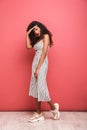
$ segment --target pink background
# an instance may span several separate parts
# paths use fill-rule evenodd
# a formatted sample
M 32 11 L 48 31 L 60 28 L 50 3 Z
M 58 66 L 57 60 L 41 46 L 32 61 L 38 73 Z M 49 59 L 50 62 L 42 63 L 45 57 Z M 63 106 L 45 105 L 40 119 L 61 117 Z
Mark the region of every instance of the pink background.
M 54 46 L 50 49 L 48 54 L 49 60 L 49 67 L 47 77 L 47 81 L 50 94 L 53 102 L 59 102 L 61 110 L 87 110 L 87 55 L 86 28 L 87 30 L 86 23 L 87 25 L 86 12 L 86 7 L 87 1 L 85 0 L 42 0 L 44 1 L 38 0 L 2 0 L 0 3 L 0 110 L 35 110 L 35 100 L 31 97 L 28 96 L 30 79 L 31 73 L 31 66 L 34 54 L 34 50 L 32 49 L 30 50 L 26 49 L 26 28 L 32 20 L 37 20 L 45 24 L 52 33 L 53 35 Z M 42 103 L 42 110 L 49 110 L 49 107 L 47 103 Z

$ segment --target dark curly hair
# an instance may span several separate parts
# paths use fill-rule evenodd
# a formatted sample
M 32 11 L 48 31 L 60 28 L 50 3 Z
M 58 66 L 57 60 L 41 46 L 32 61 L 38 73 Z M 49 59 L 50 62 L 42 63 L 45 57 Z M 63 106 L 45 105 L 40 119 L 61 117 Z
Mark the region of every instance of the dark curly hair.
M 29 30 L 30 29 L 36 25 L 39 27 L 40 27 L 41 31 L 41 35 L 38 37 L 36 37 L 34 31 L 32 30 L 29 35 L 30 40 L 31 38 L 31 42 L 32 48 L 34 46 L 36 42 L 42 39 L 43 39 L 44 35 L 44 34 L 48 34 L 50 38 L 50 47 L 53 43 L 52 38 L 52 34 L 47 28 L 45 25 L 38 21 L 32 21 L 28 26 L 26 30 L 27 33 Z

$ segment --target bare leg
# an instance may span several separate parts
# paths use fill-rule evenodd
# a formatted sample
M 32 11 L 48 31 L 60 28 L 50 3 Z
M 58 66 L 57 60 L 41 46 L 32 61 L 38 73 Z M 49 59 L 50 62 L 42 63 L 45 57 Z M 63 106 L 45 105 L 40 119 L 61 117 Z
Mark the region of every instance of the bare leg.
M 40 114 L 41 112 L 41 101 L 38 102 L 37 98 L 36 101 L 37 113 Z
M 53 101 L 49 101 L 47 102 L 50 106 L 51 110 L 55 110 L 55 107 L 53 103 L 51 102 Z
M 57 104 L 53 104 L 52 101 L 48 101 L 49 106 L 50 104 L 52 115 L 53 113 L 53 118 L 55 119 L 59 119 L 60 118 L 60 114 L 58 108 L 59 110 L 58 102 Z

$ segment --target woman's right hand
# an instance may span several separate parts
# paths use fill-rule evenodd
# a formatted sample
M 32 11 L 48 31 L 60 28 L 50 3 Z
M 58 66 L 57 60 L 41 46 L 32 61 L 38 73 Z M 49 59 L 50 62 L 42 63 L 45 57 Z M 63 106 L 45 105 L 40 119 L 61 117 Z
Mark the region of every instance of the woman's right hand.
M 38 25 L 35 25 L 35 26 L 30 29 L 28 30 L 30 31 L 27 31 L 28 36 L 30 33 L 35 27 L 36 26 Z

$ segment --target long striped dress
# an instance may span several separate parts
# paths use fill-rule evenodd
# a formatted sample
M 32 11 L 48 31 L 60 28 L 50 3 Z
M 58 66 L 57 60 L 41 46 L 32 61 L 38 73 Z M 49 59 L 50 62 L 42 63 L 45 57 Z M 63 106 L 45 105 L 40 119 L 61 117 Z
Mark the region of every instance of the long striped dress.
M 44 60 L 44 61 L 41 66 L 39 70 L 38 77 L 37 79 L 35 78 L 34 73 L 36 69 L 38 63 L 42 52 L 44 42 L 42 41 L 44 40 L 41 40 L 35 44 L 34 47 L 35 51 L 35 55 L 32 63 L 32 71 L 30 83 L 29 94 L 31 96 L 38 99 L 38 101 L 49 101 L 51 100 L 48 89 L 46 78 L 48 67 L 48 52 L 47 54 Z M 49 50 L 49 47 L 48 48 Z

